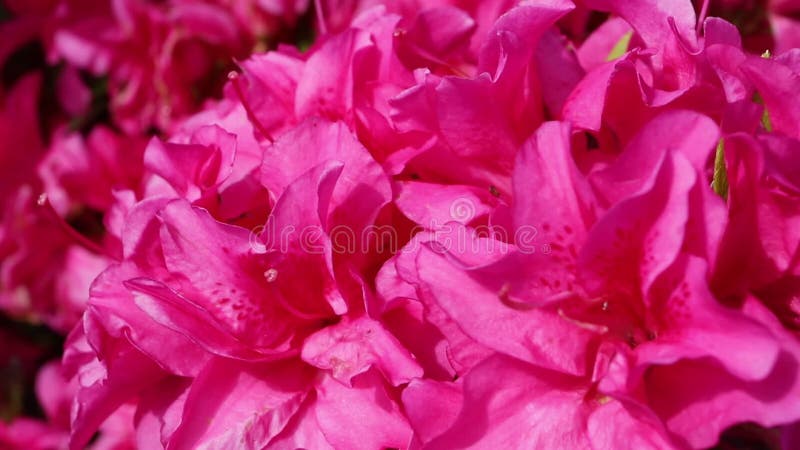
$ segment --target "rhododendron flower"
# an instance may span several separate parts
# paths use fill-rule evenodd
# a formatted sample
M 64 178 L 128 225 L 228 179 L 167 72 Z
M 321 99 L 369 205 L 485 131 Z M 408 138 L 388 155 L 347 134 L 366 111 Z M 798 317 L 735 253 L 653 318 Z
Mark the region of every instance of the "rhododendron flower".
M 0 249 L 3 286 L 0 290 L 0 305 L 5 312 L 16 317 L 27 317 L 30 321 L 43 322 L 65 334 L 75 325 L 84 309 L 90 284 L 117 254 L 119 244 L 103 232 L 103 213 L 114 204 L 113 190 L 134 186 L 139 183 L 143 143 L 141 139 L 125 139 L 109 130 L 97 127 L 85 141 L 79 134 L 61 130 L 54 136 L 49 149 L 38 161 L 38 173 L 29 173 L 27 183 L 18 185 L 13 197 L 7 199 L 3 220 Z M 28 151 L 35 159 L 37 150 L 31 147 Z M 24 168 L 18 167 L 19 174 L 25 174 Z M 20 149 L 8 149 L 12 155 Z
M 158 439 L 176 446 L 220 445 L 245 439 L 249 447 L 315 444 L 338 447 L 344 442 L 355 442 L 354 432 L 363 433 L 364 448 L 383 446 L 404 447 L 411 439 L 411 430 L 397 405 L 388 408 L 371 405 L 374 395 L 384 396 L 391 406 L 392 387 L 422 374 L 411 355 L 377 322 L 364 316 L 363 282 L 350 271 L 358 269 L 358 262 L 334 258 L 327 234 L 339 223 L 361 229 L 373 222 L 379 209 L 389 200 L 389 185 L 381 169 L 342 125 L 315 120 L 301 125 L 296 132 L 283 137 L 265 154 L 261 172 L 262 183 L 277 199 L 259 237 L 244 228 L 218 222 L 209 213 L 182 200 L 162 196 L 141 202 L 131 209 L 123 232 L 124 262 L 108 269 L 94 284 L 83 328 L 75 331 L 71 362 L 92 356 L 82 345 L 97 349 L 107 345 L 119 346 L 121 353 L 92 363 L 101 373 L 99 380 L 80 367 L 80 406 L 73 422 L 73 447 L 82 446 L 106 414 L 122 402 L 143 396 L 136 416 L 166 424 L 160 433 L 139 435 L 140 446 Z M 155 169 L 159 163 L 163 173 L 192 166 L 168 166 L 179 154 L 193 155 L 194 147 L 172 145 L 160 148 L 161 159 L 148 163 Z M 331 409 L 344 398 L 376 421 L 374 427 Z M 255 404 L 240 402 L 265 402 L 272 407 L 248 422 Z M 302 160 L 290 156 L 301 149 L 317 150 L 316 157 Z M 212 426 L 195 414 L 199 407 L 216 417 Z M 220 389 L 215 400 L 209 404 L 208 388 Z M 187 179 L 168 176 L 175 188 Z M 216 138 L 228 139 L 215 129 Z
M 418 248 L 412 267 L 397 266 L 398 273 L 428 302 L 433 302 L 473 340 L 506 356 L 493 356 L 469 369 L 465 376 L 462 402 L 453 404 L 461 413 L 430 442 L 431 448 L 496 445 L 589 448 L 624 447 L 633 438 L 635 447 L 665 448 L 685 442 L 697 449 L 713 445 L 723 428 L 746 419 L 769 426 L 792 421 L 800 412 L 792 399 L 800 388 L 795 362 L 800 353 L 796 340 L 751 298 L 738 308 L 722 306 L 712 295 L 706 282 L 715 253 L 708 243 L 719 239 L 722 203 L 707 193 L 707 184 L 691 161 L 703 161 L 715 144 L 714 125 L 686 112 L 648 124 L 619 157 L 615 164 L 584 176 L 573 163 L 569 146 L 569 127 L 546 123 L 521 151 L 514 176 L 513 226 L 534 225 L 539 232 L 535 239 L 549 245 L 550 253 L 530 252 L 521 247 L 493 246 L 482 237 L 461 249 L 442 237 Z M 696 133 L 677 139 L 658 133 L 659 126 L 682 121 L 695 124 Z M 428 407 L 415 398 L 405 405 L 413 417 Z M 699 391 L 680 379 L 684 375 L 709 389 Z M 515 380 L 497 388 L 490 380 L 494 377 Z M 492 426 L 481 432 L 476 424 L 487 419 Z M 660 155 L 650 152 L 653 147 L 674 149 Z M 793 381 L 776 386 L 774 376 Z M 704 428 L 695 428 L 697 417 L 704 417 Z M 535 187 L 538 196 L 525 195 Z M 768 400 L 762 393 L 772 389 Z
M 18 418 L 9 424 L 0 423 L 0 443 L 6 448 L 24 448 L 41 450 L 66 448 L 69 440 L 70 410 L 77 386 L 75 380 L 65 379 L 60 362 L 52 361 L 42 366 L 36 378 L 36 393 L 45 415 L 44 421 L 31 418 Z M 133 437 L 133 410 L 128 406 L 119 410 L 102 425 L 102 435 L 87 448 L 95 450 L 128 449 L 135 448 Z
M 53 35 L 53 53 L 79 68 L 87 70 L 98 76 L 108 73 L 111 99 L 110 107 L 119 125 L 130 132 L 146 130 L 149 125 L 168 129 L 173 118 L 192 112 L 198 99 L 189 88 L 203 89 L 202 84 L 213 71 L 214 59 L 239 53 L 241 39 L 234 18 L 217 6 L 200 2 L 170 5 L 162 7 L 155 4 L 125 1 L 120 1 L 105 8 L 99 8 L 89 13 L 67 5 L 56 13 L 63 24 Z
M 83 84 L 88 78 L 81 68 L 110 79 L 112 110 L 117 111 L 116 105 L 137 101 L 130 113 L 121 112 L 116 119 L 129 131 L 141 131 L 154 123 L 149 111 L 167 109 L 166 121 L 155 125 L 166 126 L 201 103 L 203 94 L 183 80 L 170 87 L 160 72 L 137 83 L 132 78 L 150 76 L 152 67 L 173 63 L 178 57 L 192 59 L 193 65 L 182 64 L 177 77 L 212 79 L 225 78 L 205 64 L 207 52 L 227 63 L 231 56 L 243 55 L 257 35 L 273 33 L 281 24 L 267 23 L 268 15 L 246 15 L 254 30 L 243 30 L 224 8 L 202 2 L 185 2 L 160 6 L 152 3 L 118 2 L 106 5 L 68 1 L 9 2 L 2 26 L 12 38 L 4 41 L 0 53 L 0 61 L 4 66 L 4 84 L 10 80 L 10 91 L 2 94 L 4 106 L 0 126 L 3 144 L 0 150 L 4 172 L 0 196 L 4 205 L 1 249 L 3 280 L 0 290 L 4 310 L 16 317 L 45 322 L 65 333 L 71 328 L 84 308 L 89 284 L 120 250 L 120 242 L 114 242 L 118 205 L 116 199 L 141 188 L 143 139 L 99 126 L 80 136 L 75 127 L 92 126 L 103 107 L 103 83 L 94 83 L 91 93 Z M 40 118 L 37 114 L 41 76 L 33 73 L 17 80 L 18 65 L 31 64 L 27 59 L 39 57 L 27 48 L 38 37 L 50 60 L 67 59 L 65 67 L 57 69 L 56 96 L 66 115 L 80 115 L 67 124 L 61 114 Z M 273 12 L 292 22 L 306 3 L 300 2 L 289 11 L 268 7 Z M 161 100 L 148 100 L 146 93 L 159 91 Z M 191 97 L 191 109 L 179 110 L 186 97 Z M 69 245 L 75 243 L 89 246 L 89 252 Z M 123 95 L 119 90 L 139 92 L 132 96 Z M 133 117 L 140 125 L 127 126 Z M 54 136 L 43 136 L 55 127 Z M 112 233 L 103 233 L 104 224 Z M 237 14 L 245 16 L 240 7 Z
M 36 165 L 45 152 L 37 119 L 36 105 L 41 77 L 30 75 L 16 82 L 11 91 L 5 94 L 0 112 L 0 158 L 2 169 L 0 193 L 3 209 L 0 213 L 0 310 L 13 317 L 26 318 L 36 322 L 44 322 L 66 333 L 76 322 L 82 313 L 86 290 L 77 296 L 69 296 L 73 293 L 65 284 L 63 290 L 56 287 L 54 282 L 64 267 L 54 267 L 54 260 L 62 261 L 70 241 L 58 227 L 52 227 L 52 222 L 36 205 L 38 194 L 35 190 L 40 186 L 35 170 Z M 63 279 L 73 286 L 86 282 L 85 288 L 97 274 L 92 271 L 92 264 L 88 266 L 70 265 L 66 268 L 73 276 Z
M 250 0 L 242 2 L 218 1 L 190 1 L 144 2 L 121 0 L 110 2 L 84 2 L 73 0 L 32 2 L 28 5 L 12 1 L 9 7 L 13 19 L 2 27 L 13 38 L 0 45 L 0 62 L 28 41 L 37 38 L 42 42 L 50 62 L 69 64 L 59 78 L 59 89 L 68 91 L 59 93 L 66 110 L 74 115 L 86 114 L 88 93 L 75 69 L 81 69 L 97 77 L 106 79 L 110 97 L 110 109 L 116 124 L 130 134 L 142 133 L 153 127 L 169 130 L 174 121 L 194 112 L 208 96 L 216 93 L 233 58 L 245 57 L 259 41 L 269 41 L 294 26 L 308 5 L 308 1 L 271 2 Z M 83 99 L 79 99 L 76 90 L 83 91 Z
M 715 0 L 695 3 L 709 3 L 705 7 L 711 15 L 719 16 L 731 21 L 742 31 L 748 48 L 755 52 L 760 53 L 769 48 L 773 48 L 780 53 L 800 46 L 800 23 L 797 19 L 798 7 L 797 3 L 790 0 Z
M 0 336 L 9 341 L 1 354 L 0 447 L 75 449 L 449 449 L 453 448 L 652 449 L 795 448 L 800 432 L 800 50 L 796 48 L 796 9 L 790 1 L 699 0 L 285 1 L 184 0 L 152 1 L 5 0 L 0 9 L 0 110 Z M 60 364 L 30 337 L 46 331 L 51 341 L 67 335 Z
M 721 296 L 740 297 L 754 291 L 777 315 L 789 327 L 794 330 L 800 324 L 800 305 L 796 289 L 798 281 L 797 252 L 800 238 L 797 225 L 799 211 L 797 202 L 798 186 L 796 163 L 791 155 L 798 151 L 798 141 L 781 136 L 762 136 L 759 141 L 745 135 L 736 134 L 724 139 L 729 188 L 728 193 L 730 205 L 729 222 L 722 242 L 721 257 L 713 284 Z M 744 235 L 749 236 L 744 246 L 741 240 Z

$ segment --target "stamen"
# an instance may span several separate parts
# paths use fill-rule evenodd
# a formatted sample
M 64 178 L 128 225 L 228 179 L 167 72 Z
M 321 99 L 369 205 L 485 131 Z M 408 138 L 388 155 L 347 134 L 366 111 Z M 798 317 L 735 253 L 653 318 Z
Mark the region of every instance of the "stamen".
M 469 78 L 469 74 L 460 68 L 447 61 L 444 60 L 429 52 L 423 48 L 405 39 L 407 45 L 421 56 L 435 63 L 440 65 L 449 70 L 455 75 L 462 78 Z M 404 38 L 408 32 L 401 28 L 397 28 L 393 33 L 393 38 Z
M 510 308 L 520 311 L 529 311 L 541 307 L 545 307 L 551 304 L 564 302 L 576 298 L 580 298 L 577 292 L 571 291 L 567 291 L 552 295 L 540 303 L 528 303 L 513 299 L 510 295 L 510 284 L 505 282 L 501 287 L 497 294 L 501 303 Z
M 231 82 L 237 95 L 245 110 L 250 121 L 258 130 L 270 143 L 274 143 L 274 139 L 257 118 L 254 112 L 251 108 L 245 97 L 240 81 L 239 72 L 232 71 L 228 73 L 228 78 Z
M 56 224 L 67 236 L 86 249 L 99 255 L 109 256 L 114 259 L 118 259 L 104 248 L 88 238 L 79 232 L 65 221 L 63 217 L 55 210 L 50 202 L 46 193 L 42 193 L 37 199 L 37 205 L 43 209 L 48 218 Z
M 322 6 L 321 0 L 315 0 L 315 10 L 320 31 L 321 34 L 328 34 L 327 24 Z
M 497 295 L 502 304 L 510 308 L 521 311 L 528 311 L 533 309 L 536 307 L 533 305 L 527 304 L 513 300 L 510 297 L 509 293 L 510 289 L 510 285 L 506 282 L 501 288 Z
M 696 26 L 696 32 L 699 34 L 703 26 L 704 21 L 707 16 L 710 2 L 710 0 L 704 0 L 701 9 Z

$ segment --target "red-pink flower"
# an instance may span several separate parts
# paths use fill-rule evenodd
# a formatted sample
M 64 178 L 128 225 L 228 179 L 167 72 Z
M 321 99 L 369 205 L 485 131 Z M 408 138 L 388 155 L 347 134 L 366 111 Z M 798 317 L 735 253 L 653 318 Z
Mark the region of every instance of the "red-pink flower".
M 738 306 L 721 304 L 708 287 L 709 267 L 713 265 L 724 219 L 722 202 L 709 190 L 702 168 L 717 140 L 717 129 L 709 120 L 688 111 L 657 118 L 644 127 L 612 164 L 583 175 L 576 166 L 570 148 L 570 127 L 547 122 L 523 148 L 516 162 L 511 214 L 511 245 L 481 236 L 452 221 L 449 234 L 434 234 L 414 250 L 414 257 L 397 259 L 395 269 L 425 305 L 434 304 L 473 341 L 499 353 L 467 369 L 464 375 L 463 401 L 451 404 L 461 412 L 431 436 L 430 448 L 497 445 L 587 448 L 624 447 L 632 438 L 637 448 L 710 447 L 727 426 L 747 420 L 770 426 L 791 422 L 800 412 L 793 400 L 800 386 L 796 365 L 800 352 L 796 339 L 751 297 Z M 406 406 L 412 418 L 424 413 L 425 402 L 409 398 Z M 677 123 L 686 124 L 682 136 L 662 132 Z M 439 311 L 427 320 L 433 325 L 444 323 Z M 461 349 L 463 337 L 444 344 Z M 445 340 L 453 334 L 441 327 Z M 695 427 L 699 416 L 707 426 Z
M 329 234 L 338 223 L 357 231 L 373 223 L 380 208 L 389 200 L 389 185 L 382 170 L 342 124 L 311 119 L 280 139 L 265 153 L 261 171 L 261 182 L 276 199 L 261 233 L 216 221 L 208 212 L 174 196 L 202 198 L 202 189 L 220 184 L 197 167 L 174 163 L 181 153 L 193 159 L 204 151 L 200 144 L 161 146 L 159 160 L 146 158 L 147 164 L 174 188 L 194 185 L 200 191 L 182 190 L 144 200 L 130 209 L 122 234 L 125 261 L 106 270 L 94 284 L 83 326 L 73 333 L 67 359 L 81 383 L 73 426 L 72 447 L 80 447 L 108 413 L 124 402 L 138 397 L 138 443 L 144 447 L 162 442 L 176 447 L 225 446 L 244 441 L 249 448 L 296 446 L 326 447 L 361 442 L 364 449 L 379 446 L 406 447 L 412 432 L 394 397 L 394 387 L 421 374 L 415 360 L 380 323 L 365 316 L 366 286 L 359 275 L 364 260 L 333 254 Z M 213 129 L 218 147 L 204 147 L 224 156 L 226 133 Z M 352 406 L 345 412 L 337 406 L 344 401 Z M 308 159 L 292 157 L 302 150 Z
M 3 152 L 13 179 L 0 193 L 8 205 L 0 230 L 2 307 L 20 317 L 30 314 L 63 331 L 86 309 L 67 342 L 63 366 L 72 381 L 62 390 L 51 369 L 43 371 L 40 400 L 62 443 L 65 400 L 74 396 L 69 446 L 82 449 L 99 429 L 110 443 L 145 448 L 709 448 L 743 422 L 782 429 L 788 443 L 800 418 L 798 226 L 798 52 L 753 55 L 733 24 L 696 12 L 690 1 L 538 0 L 519 2 L 315 2 L 317 36 L 307 49 L 285 44 L 241 61 L 216 101 L 193 95 L 203 80 L 219 79 L 212 62 L 248 52 L 256 35 L 297 20 L 308 2 L 117 2 L 104 5 L 32 5 L 32 11 L 57 18 L 51 46 L 68 64 L 56 82 L 62 108 L 79 115 L 98 99 L 81 89 L 86 73 L 108 74 L 113 121 L 73 132 L 56 119 L 44 153 L 31 104 L 36 79 L 21 79 L 6 104 L 20 105 L 27 128 L 13 126 L 13 113 L 0 116 L 0 132 L 28 141 L 35 153 Z M 49 439 L 52 424 L 21 424 Z M 146 142 L 138 137 L 152 124 L 165 133 Z M 22 33 L 46 22 L 18 25 Z
M 35 385 L 36 395 L 44 413 L 44 418 L 18 417 L 7 424 L 0 422 L 0 445 L 11 450 L 35 449 L 37 450 L 64 449 L 68 447 L 70 424 L 70 410 L 77 388 L 76 381 L 65 378 L 60 363 L 56 361 L 51 361 L 42 366 L 37 375 Z M 125 406 L 112 415 L 101 427 L 100 434 L 88 448 L 95 450 L 125 450 L 135 448 L 133 429 L 133 411 L 129 406 Z

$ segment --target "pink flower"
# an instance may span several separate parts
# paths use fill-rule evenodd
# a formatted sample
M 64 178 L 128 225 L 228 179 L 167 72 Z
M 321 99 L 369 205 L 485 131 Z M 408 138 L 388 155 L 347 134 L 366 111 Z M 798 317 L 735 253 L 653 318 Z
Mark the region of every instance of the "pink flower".
M 794 155 L 800 142 L 778 134 L 761 136 L 757 139 L 741 134 L 735 134 L 725 139 L 724 144 L 729 187 L 728 193 L 729 203 L 728 223 L 721 244 L 721 251 L 713 282 L 714 287 L 720 296 L 738 298 L 753 293 L 775 312 L 787 327 L 796 330 L 800 323 L 800 299 L 798 292 L 798 279 L 799 271 L 796 256 L 800 242 L 796 224 L 800 217 L 798 206 L 799 181 L 796 175 Z
M 212 2 L 171 2 L 161 5 L 120 0 L 103 7 L 88 8 L 67 0 L 55 13 L 52 19 L 55 28 L 52 39 L 52 56 L 99 77 L 108 76 L 111 111 L 116 123 L 129 133 L 145 132 L 151 125 L 167 131 L 171 129 L 173 121 L 195 111 L 206 97 L 220 88 L 223 71 L 215 69 L 215 65 L 227 66 L 233 57 L 244 56 L 255 37 L 248 34 L 233 11 Z M 260 32 L 265 27 L 255 26 L 254 32 Z
M 398 259 L 397 271 L 428 304 L 435 303 L 468 337 L 500 354 L 470 367 L 464 378 L 464 396 L 457 419 L 429 444 L 431 448 L 474 445 L 485 446 L 570 446 L 576 448 L 618 447 L 631 440 L 649 448 L 667 448 L 687 442 L 691 447 L 709 447 L 728 425 L 749 420 L 769 426 L 790 422 L 800 413 L 792 399 L 800 388 L 800 379 L 794 366 L 800 354 L 796 339 L 751 297 L 738 307 L 724 306 L 710 293 L 707 278 L 724 221 L 721 202 L 711 194 L 700 170 L 716 141 L 716 126 L 696 114 L 685 112 L 654 120 L 637 135 L 613 164 L 584 176 L 576 167 L 569 147 L 570 127 L 555 123 L 546 123 L 522 149 L 515 169 L 512 219 L 513 245 L 505 245 L 451 223 L 453 234 L 435 236 L 418 248 L 408 267 Z M 694 126 L 693 132 L 678 136 L 659 133 L 659 128 L 683 121 Z M 411 418 L 417 416 L 424 403 L 406 403 Z M 535 231 L 533 240 L 519 240 L 530 226 Z M 708 425 L 700 429 L 695 426 L 698 416 Z M 672 150 L 654 153 L 652 147 Z
M 26 176 L 27 180 L 19 181 L 13 197 L 8 198 L 0 238 L 0 252 L 3 256 L 1 277 L 0 302 L 3 310 L 17 318 L 44 323 L 65 334 L 76 324 L 83 311 L 91 283 L 116 255 L 118 243 L 103 231 L 103 215 L 114 203 L 113 190 L 137 185 L 141 176 L 141 139 L 124 139 L 105 128 L 97 127 L 88 138 L 62 130 L 55 136 L 52 144 L 36 167 L 18 167 L 17 177 Z M 38 160 L 35 147 L 30 149 L 31 156 Z M 21 124 L 17 129 L 25 130 Z
M 414 152 L 400 151 L 391 160 L 392 170 L 425 180 L 440 180 L 480 186 L 485 189 L 491 186 L 502 194 L 510 190 L 510 168 L 518 147 L 541 121 L 544 115 L 543 89 L 537 70 L 552 70 L 552 66 L 537 67 L 533 60 L 539 40 L 549 27 L 573 7 L 570 2 L 554 2 L 544 5 L 524 4 L 514 8 L 498 19 L 482 45 L 474 77 L 445 76 L 441 77 L 419 70 L 415 74 L 418 83 L 390 100 L 392 122 L 397 129 L 409 136 L 416 136 L 417 144 Z M 556 93 L 548 102 L 555 105 L 563 100 Z M 456 172 L 448 169 L 457 163 L 463 168 Z M 562 92 L 565 86 L 557 86 Z M 546 71 L 541 78 L 546 79 Z
M 75 68 L 108 75 L 113 119 L 124 131 L 97 125 L 82 135 L 58 128 L 44 157 L 7 152 L 14 178 L 0 194 L 10 201 L 0 229 L 1 306 L 18 317 L 31 316 L 63 331 L 86 308 L 65 346 L 63 379 L 47 368 L 38 391 L 49 422 L 24 426 L 63 441 L 66 401 L 72 397 L 69 447 L 82 449 L 100 429 L 99 448 L 133 445 L 139 448 L 664 448 L 707 448 L 725 440 L 742 422 L 783 429 L 788 443 L 800 418 L 798 221 L 797 51 L 755 56 L 732 23 L 697 12 L 690 1 L 544 0 L 514 2 L 315 2 L 318 37 L 306 50 L 284 45 L 241 61 L 217 99 L 202 104 L 192 88 L 213 92 L 214 63 L 249 51 L 256 36 L 295 22 L 309 2 L 172 2 L 153 4 L 122 0 L 106 5 L 59 4 L 52 48 L 71 66 L 60 79 L 64 108 L 83 112 L 87 102 Z M 23 106 L 28 126 L 37 122 L 23 95 L 35 93 L 35 82 L 23 79 L 6 104 Z M 39 150 L 38 127 L 15 129 L 8 113 L 0 132 L 27 140 Z M 145 142 L 136 137 L 154 123 L 166 132 Z M 46 191 L 46 209 L 32 207 L 39 189 Z
M 467 160 L 474 156 L 478 161 L 465 161 L 461 164 L 490 164 L 474 154 L 494 141 L 507 153 L 535 128 L 538 120 L 524 121 L 525 114 L 542 115 L 542 92 L 546 91 L 547 106 L 558 110 L 581 73 L 576 61 L 570 59 L 565 43 L 554 34 L 547 34 L 547 46 L 538 50 L 541 76 L 526 73 L 533 65 L 529 60 L 537 50 L 538 39 L 550 25 L 572 7 L 568 1 L 545 5 L 524 5 L 513 9 L 496 23 L 495 19 L 510 7 L 502 2 L 463 6 L 471 15 L 450 6 L 436 6 L 405 17 L 386 13 L 380 8 L 367 9 L 340 33 L 324 35 L 305 55 L 286 47 L 244 61 L 242 81 L 234 83 L 260 135 L 273 138 L 306 118 L 317 115 L 344 121 L 370 149 L 375 158 L 393 173 L 401 171 L 409 159 L 418 159 L 427 171 L 451 153 L 434 149 L 436 162 L 425 161 L 430 146 L 450 146 L 465 128 L 476 127 L 478 131 L 465 133 L 464 138 L 478 140 L 452 156 L 450 160 Z M 570 80 L 554 82 L 551 75 L 569 65 L 575 72 Z M 493 110 L 487 110 L 485 100 L 492 96 L 498 100 Z M 515 94 L 521 90 L 530 93 L 520 99 Z M 473 171 L 498 171 L 493 166 Z M 437 28 L 436 39 L 430 34 L 433 27 Z M 508 67 L 503 66 L 506 60 L 514 62 Z
M 772 49 L 778 54 L 799 46 L 800 42 L 800 25 L 796 18 L 798 8 L 796 3 L 789 0 L 718 0 L 710 2 L 709 14 L 721 17 L 732 22 L 743 32 L 747 48 L 756 53 L 761 53 L 768 49 Z
M 126 189 L 137 189 L 142 176 L 142 154 L 144 147 L 144 139 L 120 135 L 106 127 L 98 126 L 93 128 L 87 137 L 62 129 L 56 131 L 47 154 L 39 164 L 38 171 L 49 200 L 57 211 L 63 215 L 67 215 L 77 209 L 85 208 L 104 213 L 114 203 L 113 192 Z
M 381 324 L 365 316 L 365 286 L 359 274 L 367 260 L 334 254 L 329 234 L 338 223 L 357 231 L 373 223 L 378 211 L 389 199 L 389 185 L 381 169 L 343 125 L 312 119 L 278 140 L 265 154 L 260 178 L 276 200 L 261 234 L 215 220 L 207 211 L 168 196 L 148 198 L 130 209 L 123 233 L 124 261 L 106 270 L 94 284 L 83 327 L 73 332 L 66 360 L 80 381 L 71 445 L 79 448 L 104 418 L 120 404 L 138 397 L 138 440 L 140 447 L 167 443 L 175 447 L 222 446 L 244 441 L 248 448 L 299 446 L 322 448 L 360 442 L 363 448 L 407 446 L 412 432 L 399 406 L 392 399 L 396 386 L 422 374 L 413 358 Z M 173 159 L 182 153 L 197 162 L 211 154 L 225 155 L 228 135 L 218 129 L 212 130 L 216 147 L 170 145 L 159 149 L 159 159 L 146 157 L 147 164 L 174 187 L 194 186 L 200 190 L 179 190 L 172 193 L 198 199 L 196 192 L 218 183 L 197 168 Z M 345 412 L 338 406 L 344 401 L 353 407 Z M 306 152 L 306 160 L 293 156 L 298 150 Z
M 68 435 L 62 430 L 52 429 L 46 424 L 38 420 L 25 418 L 20 418 L 13 421 L 10 425 L 0 421 L 0 443 L 3 447 L 11 450 L 24 449 L 40 450 L 59 449 L 65 448 L 68 440 Z
M 72 400 L 76 392 L 77 385 L 64 377 L 60 363 L 52 361 L 42 366 L 36 378 L 36 395 L 44 412 L 44 419 L 17 417 L 8 424 L 0 422 L 0 442 L 6 449 L 38 449 L 47 450 L 67 448 L 69 439 L 70 411 Z M 118 411 L 103 424 L 98 438 L 88 448 L 95 450 L 121 450 L 134 448 L 133 433 L 133 411 L 127 406 Z
M 3 99 L 3 104 L 0 110 L 0 165 L 3 171 L 0 183 L 0 197 L 3 207 L 0 217 L 0 310 L 14 317 L 35 322 L 43 322 L 65 333 L 75 324 L 82 312 L 88 285 L 98 272 L 93 272 L 95 264 L 83 265 L 94 260 L 75 249 L 69 250 L 70 239 L 36 203 L 42 184 L 36 176 L 36 167 L 44 153 L 37 112 L 40 77 L 34 74 L 20 79 Z M 68 272 L 68 276 L 57 281 L 62 272 Z M 75 295 L 79 291 L 82 284 L 85 292 Z
M 800 139 L 800 126 L 797 125 L 800 118 L 800 107 L 797 102 L 798 94 L 794 88 L 800 80 L 800 49 L 794 49 L 773 59 L 768 59 L 752 56 L 740 67 L 752 82 L 762 97 L 768 111 L 770 123 L 774 129 L 796 139 Z

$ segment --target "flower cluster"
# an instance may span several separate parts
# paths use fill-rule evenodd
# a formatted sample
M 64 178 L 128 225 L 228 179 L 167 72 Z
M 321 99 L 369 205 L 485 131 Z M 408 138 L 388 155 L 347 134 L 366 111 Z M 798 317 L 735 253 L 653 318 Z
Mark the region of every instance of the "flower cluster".
M 53 68 L 16 77 L 0 97 L 0 200 L 0 307 L 8 317 L 44 323 L 67 336 L 61 361 L 41 368 L 35 387 L 44 415 L 0 424 L 0 444 L 14 448 L 327 449 L 699 449 L 747 445 L 800 449 L 800 212 L 800 11 L 791 1 L 577 0 L 386 2 L 347 0 L 285 1 L 42 1 L 7 3 L 12 19 L 0 25 L 16 38 L 0 45 L 0 64 L 14 59 L 24 41 L 35 38 Z M 49 95 L 58 114 L 41 112 Z

